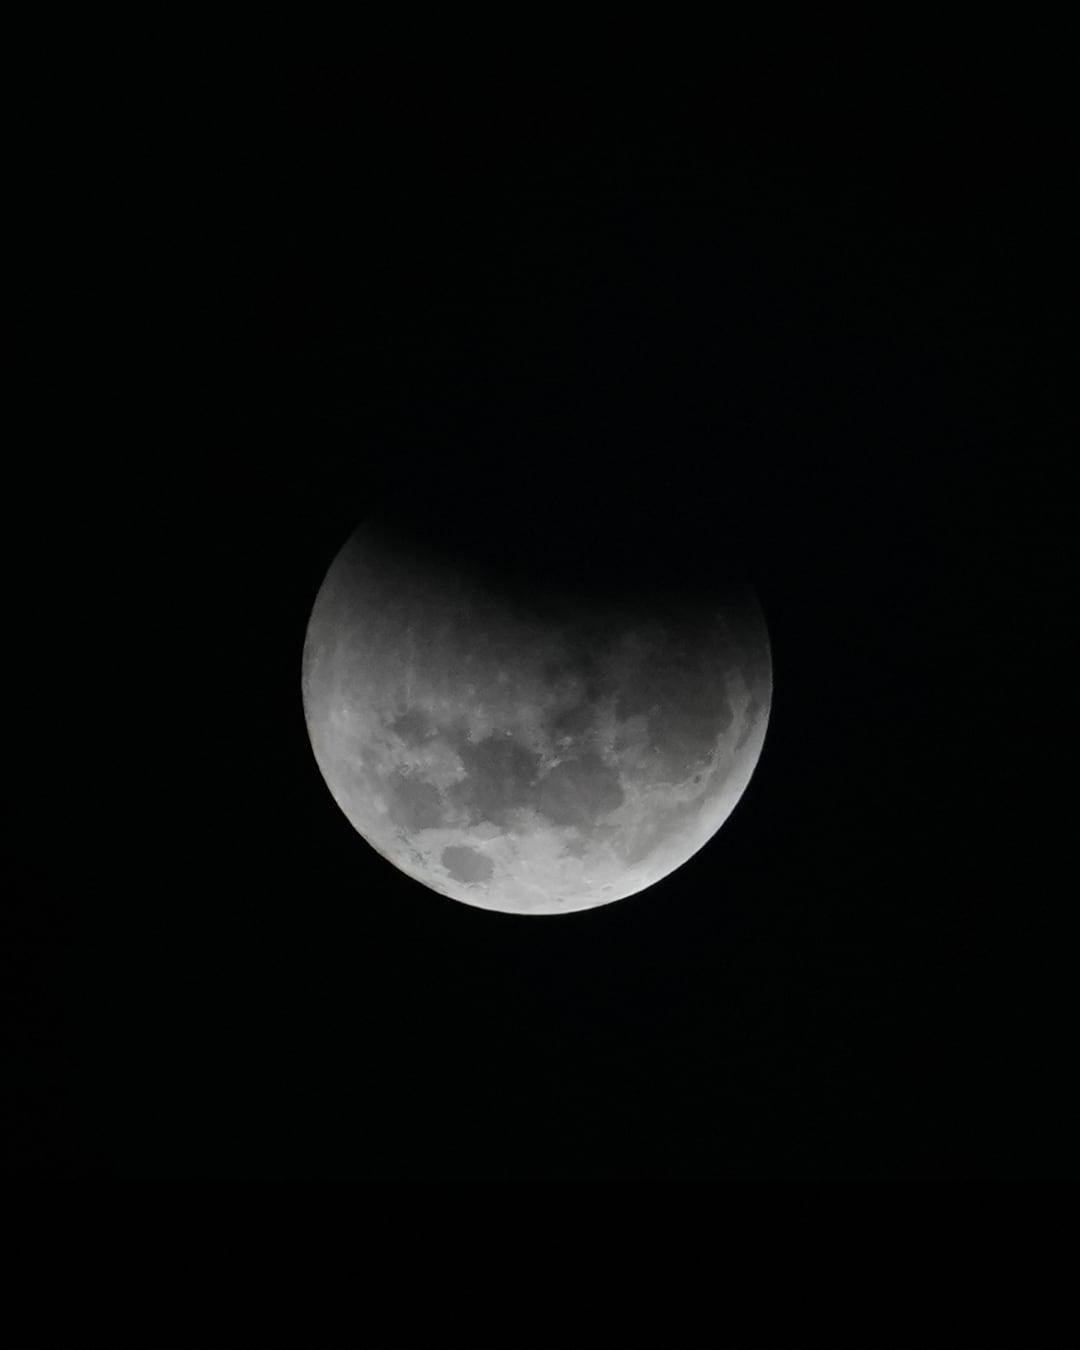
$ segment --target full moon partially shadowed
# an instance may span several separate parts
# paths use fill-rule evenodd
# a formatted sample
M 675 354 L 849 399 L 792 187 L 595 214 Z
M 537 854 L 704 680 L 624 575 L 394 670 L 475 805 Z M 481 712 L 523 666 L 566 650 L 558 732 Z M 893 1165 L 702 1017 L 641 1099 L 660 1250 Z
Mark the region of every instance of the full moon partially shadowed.
M 668 558 L 655 566 L 641 549 L 603 545 L 595 536 L 540 521 L 486 533 L 485 547 L 463 542 L 464 526 L 428 513 L 384 512 L 364 521 L 341 547 L 316 597 L 307 630 L 302 675 L 304 709 L 316 762 L 340 810 L 366 841 L 399 870 L 441 894 L 474 906 L 519 914 L 557 914 L 590 908 L 638 893 L 675 870 L 709 841 L 735 808 L 759 760 L 769 715 L 772 681 L 768 634 L 755 594 L 720 566 L 683 572 Z

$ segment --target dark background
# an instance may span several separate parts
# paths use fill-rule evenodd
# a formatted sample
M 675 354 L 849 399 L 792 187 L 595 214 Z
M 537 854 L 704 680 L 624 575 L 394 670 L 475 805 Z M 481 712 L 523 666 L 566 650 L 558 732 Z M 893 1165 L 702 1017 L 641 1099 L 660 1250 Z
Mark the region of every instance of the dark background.
M 113 545 L 119 617 L 96 632 L 114 689 L 90 793 L 106 818 L 73 883 L 60 858 L 40 859 L 32 887 L 37 925 L 14 954 L 24 1079 L 12 1149 L 16 1170 L 144 1176 L 1056 1176 L 1076 1171 L 1069 1083 L 1075 1007 L 1065 965 L 1069 880 L 1054 863 L 1070 833 L 1059 674 L 1075 633 L 1067 576 L 1066 418 L 1065 140 L 1049 51 L 1020 63 L 840 60 L 794 87 L 765 60 L 657 81 L 430 80 L 370 54 L 354 61 L 194 77 L 152 151 L 160 190 L 120 242 L 144 263 L 148 325 L 131 338 L 146 368 L 142 426 L 115 458 L 117 486 L 134 505 Z M 562 521 L 595 521 L 595 549 L 630 546 L 674 579 L 725 549 L 739 557 L 759 590 L 773 642 L 775 697 L 763 759 L 734 817 L 710 845 L 660 885 L 611 907 L 558 920 L 527 920 L 458 906 L 398 874 L 355 834 L 327 794 L 308 747 L 299 694 L 300 652 L 313 595 L 345 535 L 381 495 L 405 502 L 419 486 L 442 493 L 466 537 L 518 511 L 557 552 Z

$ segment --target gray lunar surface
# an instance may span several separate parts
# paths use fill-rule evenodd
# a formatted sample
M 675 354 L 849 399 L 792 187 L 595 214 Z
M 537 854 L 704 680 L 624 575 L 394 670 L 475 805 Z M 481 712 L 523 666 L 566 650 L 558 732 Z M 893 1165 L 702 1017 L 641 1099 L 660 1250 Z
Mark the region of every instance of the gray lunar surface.
M 403 548 L 374 527 L 360 526 L 334 560 L 314 602 L 303 652 L 302 689 L 307 726 L 317 764 L 340 810 L 368 843 L 399 870 L 443 895 L 476 907 L 545 916 L 595 907 L 637 893 L 675 870 L 706 844 L 730 815 L 755 769 L 765 738 L 773 686 L 767 629 L 752 591 L 680 605 L 677 597 L 618 598 L 539 592 L 522 597 L 468 566 Z

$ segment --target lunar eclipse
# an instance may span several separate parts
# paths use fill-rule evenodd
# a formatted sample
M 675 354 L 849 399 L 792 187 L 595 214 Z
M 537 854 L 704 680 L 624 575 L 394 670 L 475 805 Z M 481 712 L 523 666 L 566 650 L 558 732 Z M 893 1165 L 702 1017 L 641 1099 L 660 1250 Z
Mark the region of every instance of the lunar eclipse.
M 640 566 L 633 586 L 615 586 L 594 566 L 560 567 L 558 538 L 545 551 L 528 542 L 511 557 L 493 546 L 482 556 L 456 545 L 451 531 L 406 526 L 391 511 L 362 522 L 337 554 L 314 601 L 303 656 L 303 701 L 314 756 L 334 800 L 360 835 L 396 868 L 446 897 L 479 907 L 519 914 L 550 915 L 591 908 L 641 892 L 682 865 L 714 836 L 735 808 L 759 760 L 769 717 L 773 676 L 765 620 L 752 589 L 744 583 L 678 586 Z M 580 539 L 570 553 L 583 559 Z

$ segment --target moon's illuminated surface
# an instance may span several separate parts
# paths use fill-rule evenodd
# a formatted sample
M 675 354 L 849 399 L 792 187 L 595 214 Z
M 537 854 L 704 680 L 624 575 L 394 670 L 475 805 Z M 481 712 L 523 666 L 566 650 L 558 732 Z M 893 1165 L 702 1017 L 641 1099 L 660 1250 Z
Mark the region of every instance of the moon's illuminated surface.
M 513 913 L 551 915 L 594 907 L 637 893 L 675 870 L 710 840 L 737 804 L 758 762 L 768 722 L 772 683 L 768 636 L 760 608 L 748 589 L 682 603 L 678 597 L 513 592 L 496 577 L 422 550 L 417 554 L 378 526 L 366 522 L 351 536 L 331 566 L 313 605 L 303 655 L 302 690 L 308 730 L 318 766 L 340 810 L 369 844 L 404 873 L 445 896 L 471 905 Z

